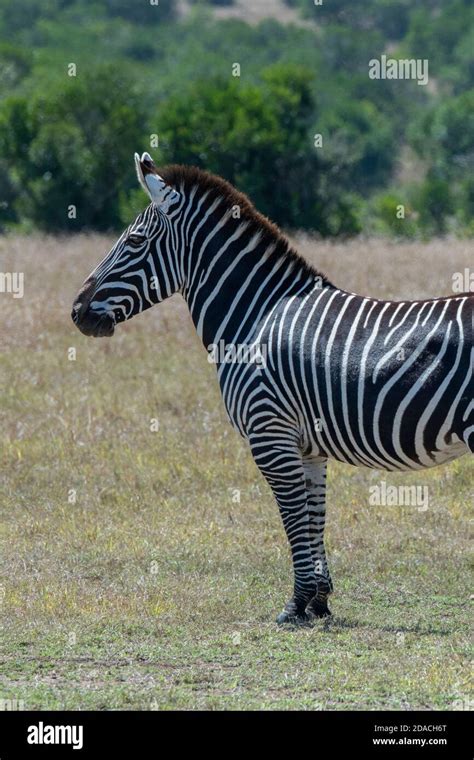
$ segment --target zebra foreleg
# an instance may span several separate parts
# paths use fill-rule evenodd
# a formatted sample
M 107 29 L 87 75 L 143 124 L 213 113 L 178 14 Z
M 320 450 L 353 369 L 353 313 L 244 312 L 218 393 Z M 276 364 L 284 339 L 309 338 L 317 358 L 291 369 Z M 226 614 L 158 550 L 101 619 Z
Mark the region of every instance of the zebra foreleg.
M 309 519 L 309 525 L 310 541 L 317 587 L 317 591 L 307 606 L 307 610 L 315 617 L 324 617 L 331 614 L 327 604 L 327 599 L 333 588 L 326 557 L 324 542 L 327 459 L 317 460 L 313 458 L 304 458 L 303 462 Z
M 318 592 L 311 541 L 310 516 L 307 500 L 307 493 L 301 453 L 295 444 L 282 442 L 274 443 L 260 439 L 251 443 L 252 452 L 257 465 L 271 487 L 279 508 L 285 530 L 291 549 L 294 573 L 294 593 L 277 619 L 278 624 L 289 623 L 300 624 L 308 621 L 309 617 L 306 611 L 308 605 Z

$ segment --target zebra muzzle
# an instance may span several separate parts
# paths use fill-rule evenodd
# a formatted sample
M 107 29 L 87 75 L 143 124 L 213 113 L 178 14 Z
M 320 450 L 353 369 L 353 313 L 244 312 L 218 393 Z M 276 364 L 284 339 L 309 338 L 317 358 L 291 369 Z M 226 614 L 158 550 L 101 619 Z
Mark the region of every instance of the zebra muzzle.
M 95 278 L 89 278 L 74 301 L 71 313 L 71 318 L 78 329 L 84 334 L 88 336 L 99 337 L 109 337 L 113 335 L 115 326 L 115 318 L 113 313 L 102 310 L 98 311 L 90 308 L 90 304 L 96 289 L 96 282 Z
M 88 309 L 85 312 L 81 312 L 81 307 L 76 304 L 73 308 L 71 316 L 75 324 L 84 335 L 95 337 L 112 337 L 115 327 L 115 320 L 112 314 L 101 312 L 101 313 Z

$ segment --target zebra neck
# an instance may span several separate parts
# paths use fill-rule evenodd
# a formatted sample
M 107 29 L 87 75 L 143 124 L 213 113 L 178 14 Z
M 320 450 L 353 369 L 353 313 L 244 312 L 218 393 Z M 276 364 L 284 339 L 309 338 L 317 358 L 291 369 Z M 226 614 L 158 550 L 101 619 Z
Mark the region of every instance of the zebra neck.
M 195 327 L 206 349 L 221 343 L 230 344 L 242 344 L 251 341 L 260 323 L 283 299 L 307 292 L 308 288 L 313 287 L 317 273 L 294 253 L 290 255 L 279 240 L 272 241 L 245 223 L 239 225 L 230 233 L 217 235 L 205 248 L 195 248 L 190 253 L 190 263 L 186 286 L 183 290 Z

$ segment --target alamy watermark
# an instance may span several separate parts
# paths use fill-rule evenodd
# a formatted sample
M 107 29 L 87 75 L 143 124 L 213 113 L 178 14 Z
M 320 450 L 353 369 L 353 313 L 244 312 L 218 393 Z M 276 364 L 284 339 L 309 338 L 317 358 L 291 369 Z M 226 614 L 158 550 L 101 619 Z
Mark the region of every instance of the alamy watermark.
M 371 59 L 369 62 L 369 78 L 374 79 L 403 80 L 416 80 L 418 85 L 427 85 L 429 80 L 428 65 L 428 59 L 401 59 L 389 58 L 383 53 L 379 59 Z
M 463 272 L 454 272 L 452 276 L 452 289 L 454 293 L 461 293 L 474 292 L 474 270 L 471 271 L 468 267 L 465 267 Z
M 379 483 L 369 487 L 369 504 L 372 506 L 412 506 L 417 508 L 419 512 L 427 511 L 429 504 L 429 495 L 428 486 L 407 485 L 403 486 L 389 485 L 384 480 Z
M 13 298 L 23 298 L 24 294 L 24 272 L 0 272 L 0 293 L 9 293 L 13 295 Z
M 242 364 L 255 364 L 260 367 L 266 367 L 267 353 L 267 346 L 254 343 L 250 344 L 242 344 L 226 343 L 222 339 L 217 343 L 212 343 L 207 347 L 208 353 L 208 362 L 219 364 L 235 363 Z
M 33 724 L 28 727 L 27 742 L 32 745 L 54 744 L 58 745 L 72 745 L 72 750 L 82 749 L 83 745 L 83 725 L 50 725 L 40 721 L 37 725 Z
M 0 712 L 7 711 L 22 711 L 25 709 L 25 705 L 24 700 L 20 699 L 0 698 Z

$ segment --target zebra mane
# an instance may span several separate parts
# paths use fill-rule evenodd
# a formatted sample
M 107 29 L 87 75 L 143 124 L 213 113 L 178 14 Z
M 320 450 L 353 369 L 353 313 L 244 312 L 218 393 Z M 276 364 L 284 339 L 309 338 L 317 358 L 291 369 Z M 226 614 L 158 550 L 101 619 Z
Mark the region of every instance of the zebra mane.
M 173 164 L 159 169 L 159 173 L 166 183 L 181 192 L 188 192 L 196 185 L 202 193 L 208 192 L 208 197 L 211 202 L 218 197 L 230 207 L 238 206 L 240 211 L 240 221 L 245 220 L 249 222 L 255 230 L 261 234 L 263 240 L 273 247 L 273 256 L 288 259 L 288 265 L 295 265 L 313 277 L 320 277 L 325 284 L 331 284 L 326 276 L 312 265 L 291 246 L 289 241 L 278 226 L 257 210 L 249 198 L 243 193 L 239 191 L 230 183 L 221 177 L 210 173 L 194 166 Z

